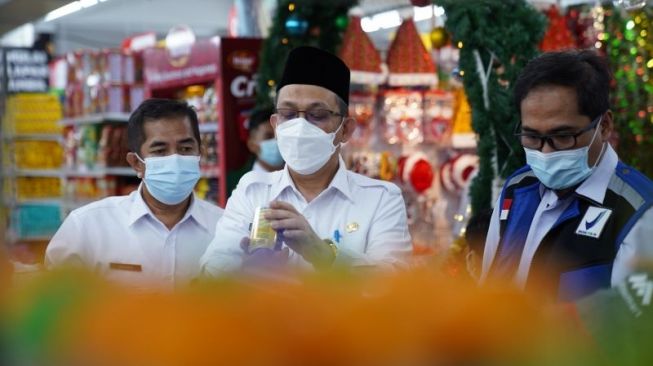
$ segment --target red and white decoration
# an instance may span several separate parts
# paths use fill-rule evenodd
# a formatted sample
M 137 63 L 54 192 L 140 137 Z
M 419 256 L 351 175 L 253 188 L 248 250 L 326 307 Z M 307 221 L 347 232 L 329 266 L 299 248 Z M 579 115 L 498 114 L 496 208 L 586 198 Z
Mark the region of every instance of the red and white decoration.
M 438 80 L 434 64 L 430 54 L 424 45 L 420 37 L 415 24 L 412 19 L 406 19 L 400 26 L 392 43 L 389 49 L 386 61 L 389 71 L 388 84 L 392 86 L 431 86 L 437 84 Z

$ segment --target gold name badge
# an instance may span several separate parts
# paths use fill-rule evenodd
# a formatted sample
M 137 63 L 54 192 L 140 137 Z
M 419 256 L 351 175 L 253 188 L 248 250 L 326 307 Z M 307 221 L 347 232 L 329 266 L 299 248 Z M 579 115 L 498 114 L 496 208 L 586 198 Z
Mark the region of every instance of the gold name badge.
M 357 231 L 359 228 L 359 224 L 355 222 L 353 222 L 346 225 L 346 229 L 347 233 L 351 233 Z

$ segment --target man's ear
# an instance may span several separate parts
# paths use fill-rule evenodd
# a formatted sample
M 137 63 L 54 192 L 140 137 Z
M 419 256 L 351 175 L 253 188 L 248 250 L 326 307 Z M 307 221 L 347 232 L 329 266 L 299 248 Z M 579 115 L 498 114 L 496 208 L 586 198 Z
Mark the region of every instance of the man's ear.
M 275 138 L 276 136 L 276 129 L 278 122 L 278 115 L 275 113 L 270 116 L 269 122 L 275 132 Z
M 614 127 L 613 114 L 611 110 L 608 110 L 605 114 L 602 121 L 601 122 L 600 130 L 601 136 L 602 141 L 605 142 L 609 140 L 611 136 L 614 129 Z
M 356 121 L 354 117 L 348 116 L 350 117 L 345 117 L 344 122 L 343 120 L 342 134 L 342 138 L 341 142 L 344 143 L 348 142 L 349 140 L 352 136 L 357 126 Z
M 141 179 L 144 177 L 145 169 L 145 165 L 138 157 L 135 153 L 131 152 L 129 152 L 126 157 L 126 159 L 129 164 L 132 168 L 137 173 L 137 177 Z

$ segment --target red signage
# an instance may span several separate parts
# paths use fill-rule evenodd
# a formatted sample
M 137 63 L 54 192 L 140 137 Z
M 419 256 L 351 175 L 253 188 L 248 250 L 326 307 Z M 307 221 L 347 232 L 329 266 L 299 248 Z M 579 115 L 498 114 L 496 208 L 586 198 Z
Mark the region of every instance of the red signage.
M 152 89 L 163 89 L 180 87 L 195 84 L 201 84 L 214 81 L 218 76 L 220 72 L 219 59 L 219 45 L 209 40 L 202 40 L 195 43 L 187 56 L 173 58 L 166 48 L 153 48 L 145 50 L 143 55 L 144 63 L 144 78 L 147 85 Z
M 221 53 L 221 86 L 220 95 L 223 107 L 221 111 L 224 122 L 226 136 L 235 137 L 240 137 L 231 141 L 226 141 L 227 156 L 231 157 L 226 162 L 228 170 L 240 168 L 249 158 L 249 154 L 243 141 L 246 136 L 245 122 L 248 118 L 255 104 L 256 82 L 256 73 L 258 68 L 259 54 L 261 43 L 261 39 L 231 38 L 222 38 L 220 43 Z

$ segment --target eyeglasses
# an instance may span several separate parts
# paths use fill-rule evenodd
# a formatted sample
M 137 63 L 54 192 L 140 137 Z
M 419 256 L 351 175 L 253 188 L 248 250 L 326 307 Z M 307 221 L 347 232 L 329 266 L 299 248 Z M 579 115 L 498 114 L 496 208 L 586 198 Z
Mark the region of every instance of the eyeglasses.
M 308 121 L 317 124 L 324 123 L 328 121 L 331 117 L 336 116 L 342 116 L 342 114 L 326 109 L 321 108 L 317 108 L 306 110 L 299 110 L 291 108 L 277 108 L 276 111 L 277 115 L 280 117 L 281 121 L 287 121 L 298 117 L 300 113 L 303 113 Z
M 600 121 L 603 114 L 602 114 L 596 118 L 586 127 L 575 133 L 565 133 L 547 134 L 541 135 L 528 132 L 524 133 L 516 133 L 514 135 L 519 137 L 521 145 L 527 149 L 541 150 L 546 142 L 555 150 L 565 150 L 573 148 L 577 145 L 577 138 L 586 132 L 595 128 Z

